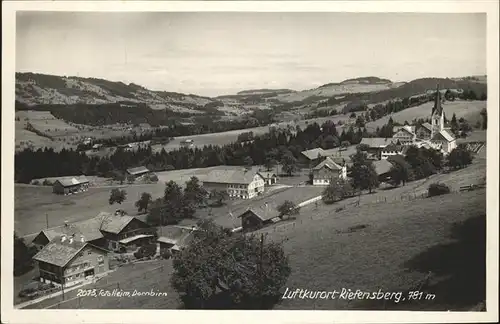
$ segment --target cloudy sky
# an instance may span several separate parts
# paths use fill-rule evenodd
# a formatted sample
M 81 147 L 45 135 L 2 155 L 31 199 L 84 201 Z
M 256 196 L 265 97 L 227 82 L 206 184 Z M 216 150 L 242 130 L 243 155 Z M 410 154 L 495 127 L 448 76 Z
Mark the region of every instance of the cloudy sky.
M 155 90 L 173 91 L 211 96 L 234 93 L 245 89 L 272 88 L 310 89 L 323 84 L 361 76 L 377 76 L 397 81 L 406 81 L 426 76 L 447 77 L 486 74 L 486 14 L 322 13 L 110 13 L 18 12 L 16 23 L 16 72 L 34 72 L 69 76 L 96 77 L 128 83 L 133 82 Z

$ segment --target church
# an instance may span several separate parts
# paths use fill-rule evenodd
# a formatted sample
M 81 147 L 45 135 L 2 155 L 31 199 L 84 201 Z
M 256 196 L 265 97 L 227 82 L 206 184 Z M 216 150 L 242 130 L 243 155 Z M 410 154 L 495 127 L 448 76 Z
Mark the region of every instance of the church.
M 368 151 L 374 153 L 373 155 L 380 159 L 389 154 L 389 155 L 407 151 L 403 148 L 413 145 L 419 147 L 424 147 L 436 149 L 440 151 L 445 155 L 449 154 L 457 146 L 455 138 L 449 128 L 445 128 L 445 117 L 442 105 L 442 97 L 438 84 L 433 107 L 431 113 L 431 123 L 425 123 L 418 125 L 395 126 L 393 130 L 394 134 L 392 138 L 363 138 L 361 142 L 369 147 Z M 391 149 L 395 146 L 400 149 L 397 150 Z M 391 148 L 388 153 L 387 148 Z

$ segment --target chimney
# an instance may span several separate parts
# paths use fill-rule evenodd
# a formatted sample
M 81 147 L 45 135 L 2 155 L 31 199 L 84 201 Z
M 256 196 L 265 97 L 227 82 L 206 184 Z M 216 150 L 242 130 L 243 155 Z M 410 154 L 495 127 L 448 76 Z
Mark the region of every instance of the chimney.
M 81 235 L 80 240 L 83 244 L 85 241 L 85 239 L 83 235 Z
M 69 244 L 72 244 L 73 242 L 73 237 L 70 237 L 69 240 Z
M 67 238 L 66 235 L 62 235 L 61 240 L 61 242 L 65 242 Z

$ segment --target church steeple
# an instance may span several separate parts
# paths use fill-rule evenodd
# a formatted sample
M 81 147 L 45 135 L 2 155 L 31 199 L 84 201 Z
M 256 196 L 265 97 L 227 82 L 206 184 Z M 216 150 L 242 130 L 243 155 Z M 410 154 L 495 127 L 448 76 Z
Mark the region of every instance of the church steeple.
M 434 105 L 432 111 L 431 116 L 435 115 L 435 114 L 439 116 L 443 114 L 443 111 L 441 103 L 441 95 L 440 91 L 439 84 L 437 84 L 437 88 L 436 93 Z
M 444 112 L 441 103 L 441 95 L 440 91 L 438 83 L 436 93 L 435 100 L 431 115 L 431 138 L 432 138 L 437 134 L 444 130 Z

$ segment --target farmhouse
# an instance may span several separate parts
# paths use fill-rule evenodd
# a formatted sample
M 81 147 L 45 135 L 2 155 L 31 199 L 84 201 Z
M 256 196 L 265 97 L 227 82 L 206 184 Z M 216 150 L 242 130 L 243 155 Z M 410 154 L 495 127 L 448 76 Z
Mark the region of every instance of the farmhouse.
M 180 142 L 180 146 L 184 148 L 193 148 L 194 146 L 194 141 L 191 139 L 187 139 L 185 140 L 184 140 Z
M 410 144 L 414 142 L 416 138 L 415 130 L 415 126 L 407 126 L 397 127 L 397 131 L 394 132 L 393 139 L 395 139 L 401 143 L 402 144 Z
M 347 175 L 347 169 L 346 164 L 339 164 L 337 163 L 329 157 L 326 157 L 323 161 L 313 168 L 312 172 L 313 176 L 313 185 L 328 185 L 332 179 L 346 179 Z
M 131 168 L 126 170 L 128 175 L 129 175 L 135 178 L 133 179 L 137 179 L 142 177 L 150 173 L 150 170 L 143 166 L 139 166 L 141 167 Z
M 379 159 L 381 158 L 381 153 L 384 148 L 391 144 L 398 144 L 398 140 L 393 138 L 363 138 L 360 143 L 360 145 L 367 145 L 368 147 L 367 153 L 371 154 L 375 156 Z
M 71 224 L 66 224 L 60 227 L 41 231 L 32 242 L 38 249 L 42 249 L 48 243 L 58 236 L 64 235 L 68 236 L 77 235 L 84 239 L 88 243 L 113 251 L 128 250 L 153 242 L 156 234 L 156 229 L 150 226 L 137 218 L 130 216 L 117 216 L 106 213 L 101 213 L 96 217 L 82 222 Z
M 198 229 L 195 227 L 190 228 L 181 226 L 175 226 L 171 226 L 163 227 L 161 231 L 161 236 L 157 240 L 158 244 L 159 242 L 160 251 L 170 250 L 175 252 L 188 245 L 194 238 L 194 234 Z
M 389 158 L 390 156 L 401 155 L 405 155 L 407 150 L 409 146 L 405 145 L 400 145 L 390 144 L 381 150 L 381 159 L 383 160 Z
M 373 162 L 374 167 L 380 182 L 385 182 L 389 180 L 390 178 L 390 171 L 393 165 L 388 159 L 385 159 Z
M 89 180 L 83 175 L 79 177 L 67 177 L 58 179 L 54 182 L 53 187 L 53 193 L 67 195 L 75 193 L 87 191 L 89 186 Z
M 104 146 L 101 144 L 94 144 L 92 147 L 93 151 L 98 151 Z
M 416 134 L 417 138 L 422 139 L 429 140 L 431 139 L 432 131 L 432 125 L 426 122 L 421 125 L 417 127 Z
M 250 231 L 258 229 L 265 225 L 279 221 L 279 213 L 277 210 L 277 204 L 271 204 L 266 202 L 264 205 L 254 208 L 250 208 L 237 217 L 241 218 L 242 230 L 245 231 Z
M 278 178 L 276 174 L 272 172 L 266 171 L 259 171 L 258 174 L 264 179 L 265 185 L 272 185 L 277 183 Z
M 318 163 L 321 158 L 326 157 L 327 153 L 321 148 L 315 148 L 310 150 L 302 151 L 301 154 L 301 162 L 306 164 L 308 163 L 311 165 Z
M 230 198 L 250 199 L 264 192 L 264 178 L 259 173 L 259 172 L 253 169 L 238 168 L 236 169 L 228 168 L 224 170 L 214 170 L 202 177 L 200 177 L 204 187 L 207 192 L 211 192 L 212 190 L 227 191 Z
M 52 240 L 40 251 L 33 257 L 39 274 L 40 281 L 46 283 L 52 283 L 57 286 L 68 287 L 78 284 L 86 280 L 103 275 L 109 271 L 109 262 L 107 252 L 105 249 L 86 242 L 84 237 L 75 235 L 71 236 L 62 235 L 56 237 Z

